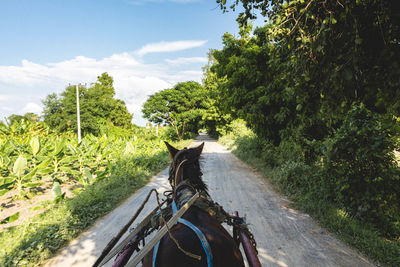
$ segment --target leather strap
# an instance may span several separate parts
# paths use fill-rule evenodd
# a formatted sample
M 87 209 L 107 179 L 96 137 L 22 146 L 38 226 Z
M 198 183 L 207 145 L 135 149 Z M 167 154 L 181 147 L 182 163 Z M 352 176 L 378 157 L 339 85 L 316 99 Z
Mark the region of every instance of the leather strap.
M 212 261 L 212 251 L 208 241 L 207 240 L 203 232 L 193 224 L 189 221 L 182 218 L 181 217 L 178 221 L 178 222 L 183 224 L 190 228 L 192 230 L 193 230 L 201 242 L 202 245 L 207 257 L 207 261 L 208 267 L 212 267 L 213 266 Z M 155 267 L 157 254 L 158 252 L 160 241 L 159 241 L 154 248 L 153 253 L 153 261 L 152 266 Z M 175 202 L 173 199 L 172 206 L 173 216 L 177 211 L 177 207 Z

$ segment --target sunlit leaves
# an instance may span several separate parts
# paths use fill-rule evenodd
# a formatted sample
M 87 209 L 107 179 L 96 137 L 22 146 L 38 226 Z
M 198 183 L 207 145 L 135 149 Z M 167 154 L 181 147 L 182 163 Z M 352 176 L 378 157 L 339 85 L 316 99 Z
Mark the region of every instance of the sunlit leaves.
M 24 173 L 26 169 L 27 165 L 27 159 L 22 155 L 20 155 L 15 162 L 13 168 L 13 172 L 16 176 L 21 177 Z
M 31 188 L 42 186 L 43 183 L 56 182 L 60 183 L 69 182 L 87 185 L 109 177 L 116 161 L 128 157 L 134 157 L 143 152 L 152 153 L 163 148 L 162 143 L 158 142 L 154 144 L 148 140 L 161 140 L 152 133 L 145 138 L 141 129 L 136 131 L 136 135 L 127 135 L 123 138 L 111 136 L 104 136 L 98 137 L 87 134 L 79 145 L 75 135 L 50 133 L 43 131 L 43 124 L 39 122 L 33 122 L 25 123 L 23 132 L 14 125 L 14 130 L 9 126 L 5 125 L 4 132 L 0 133 L 0 195 L 4 195 L 11 190 L 19 190 L 22 198 L 28 196 Z M 13 131 L 19 132 L 14 136 Z
M 55 182 L 53 185 L 52 189 L 52 193 L 54 197 L 55 198 L 56 198 L 62 195 L 61 187 L 59 182 Z
M 20 213 L 18 212 L 16 213 L 15 213 L 12 215 L 7 217 L 0 222 L 0 224 L 4 224 L 11 223 L 17 220 L 18 220 L 18 219 L 20 215 Z
M 38 152 L 40 147 L 39 139 L 38 136 L 35 136 L 31 139 L 30 144 L 32 149 L 32 153 L 35 157 Z
M 145 118 L 152 122 L 157 124 L 170 125 L 174 127 L 177 137 L 182 138 L 185 134 L 185 132 L 190 132 L 197 133 L 204 113 L 207 107 L 207 93 L 199 83 L 192 81 L 177 83 L 173 88 L 163 90 L 150 96 L 144 104 L 142 111 Z
M 81 129 L 84 135 L 89 133 L 97 135 L 101 134 L 102 126 L 110 124 L 123 128 L 131 129 L 132 114 L 128 112 L 125 102 L 119 99 L 114 98 L 115 92 L 113 85 L 113 78 L 105 72 L 98 77 L 97 82 L 90 87 L 79 86 Z M 76 132 L 77 128 L 76 103 L 76 86 L 69 86 L 58 96 L 55 94 L 49 94 L 43 102 L 44 108 L 44 120 L 49 126 L 59 131 L 63 132 L 72 130 Z

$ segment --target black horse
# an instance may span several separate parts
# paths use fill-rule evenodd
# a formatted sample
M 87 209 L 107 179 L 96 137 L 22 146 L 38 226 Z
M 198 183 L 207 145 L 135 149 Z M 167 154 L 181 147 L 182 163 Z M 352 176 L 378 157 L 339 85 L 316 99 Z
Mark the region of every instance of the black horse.
M 209 245 L 204 245 L 196 234 L 194 230 L 181 223 L 174 225 L 171 229 L 172 236 L 176 239 L 182 249 L 193 254 L 201 256 L 200 260 L 186 255 L 177 246 L 174 240 L 167 233 L 160 241 L 156 255 L 152 251 L 143 259 L 143 267 L 155 266 L 160 267 L 199 267 L 210 266 L 210 260 L 213 267 L 240 267 L 244 266 L 242 255 L 237 245 L 231 236 L 221 225 L 218 220 L 203 209 L 194 205 L 181 217 L 185 220 L 189 222 L 202 232 L 206 240 Z M 208 196 L 207 186 L 202 180 L 202 174 L 199 161 L 200 155 L 203 149 L 204 143 L 197 147 L 179 150 L 166 143 L 170 155 L 173 160 L 169 170 L 169 180 L 174 192 L 174 198 L 177 203 L 188 194 L 193 195 L 198 192 Z M 208 258 L 207 254 L 211 254 Z

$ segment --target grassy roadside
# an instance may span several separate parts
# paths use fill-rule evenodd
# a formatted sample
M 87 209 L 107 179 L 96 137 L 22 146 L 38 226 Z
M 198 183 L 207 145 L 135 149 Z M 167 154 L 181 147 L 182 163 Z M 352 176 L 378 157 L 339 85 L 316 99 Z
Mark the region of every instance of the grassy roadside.
M 321 225 L 336 235 L 339 239 L 356 248 L 371 259 L 375 260 L 378 264 L 386 266 L 400 266 L 400 238 L 390 240 L 381 236 L 378 229 L 368 223 L 363 222 L 352 217 L 346 212 L 323 198 L 312 193 L 308 193 L 304 188 L 296 187 L 295 181 L 300 180 L 308 180 L 301 177 L 317 175 L 318 170 L 309 166 L 303 165 L 289 159 L 286 163 L 271 166 L 270 159 L 277 157 L 273 150 L 262 146 L 263 145 L 251 131 L 241 128 L 240 133 L 236 132 L 230 133 L 219 138 L 219 142 L 232 151 L 235 155 L 248 164 L 259 170 L 275 184 L 281 192 L 288 196 L 293 202 L 294 207 L 307 213 L 319 221 Z
M 96 219 L 104 215 L 115 208 L 118 204 L 124 200 L 137 190 L 147 183 L 151 176 L 167 167 L 170 160 L 166 149 L 147 155 L 136 155 L 116 162 L 110 177 L 88 186 L 80 194 L 73 198 L 64 200 L 47 211 L 34 217 L 23 224 L 19 226 L 10 228 L 6 231 L 0 233 L 0 266 L 35 266 L 39 265 L 49 258 L 54 255 L 57 250 L 76 237 L 94 223 Z M 187 140 L 174 144 L 178 147 L 186 146 L 193 140 Z

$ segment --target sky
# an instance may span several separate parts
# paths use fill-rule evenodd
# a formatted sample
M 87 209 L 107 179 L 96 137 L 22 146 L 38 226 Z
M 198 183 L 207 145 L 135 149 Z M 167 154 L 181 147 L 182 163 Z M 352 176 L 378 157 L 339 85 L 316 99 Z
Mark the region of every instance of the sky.
M 70 84 L 80 83 L 89 85 L 94 82 L 101 73 L 107 72 L 113 77 L 117 98 L 124 100 L 129 111 L 134 114 L 133 123 L 144 126 L 147 121 L 142 118 L 141 109 L 148 96 L 164 89 L 173 87 L 176 83 L 191 80 L 201 82 L 202 68 L 207 62 L 208 49 L 222 49 L 222 37 L 225 32 L 237 34 L 236 13 L 231 12 L 223 14 L 214 0 L 35 0 L 0 0 L 0 121 L 12 114 L 24 115 L 27 111 L 41 114 L 43 107 L 41 102 L 48 94 L 55 93 L 59 94 Z

